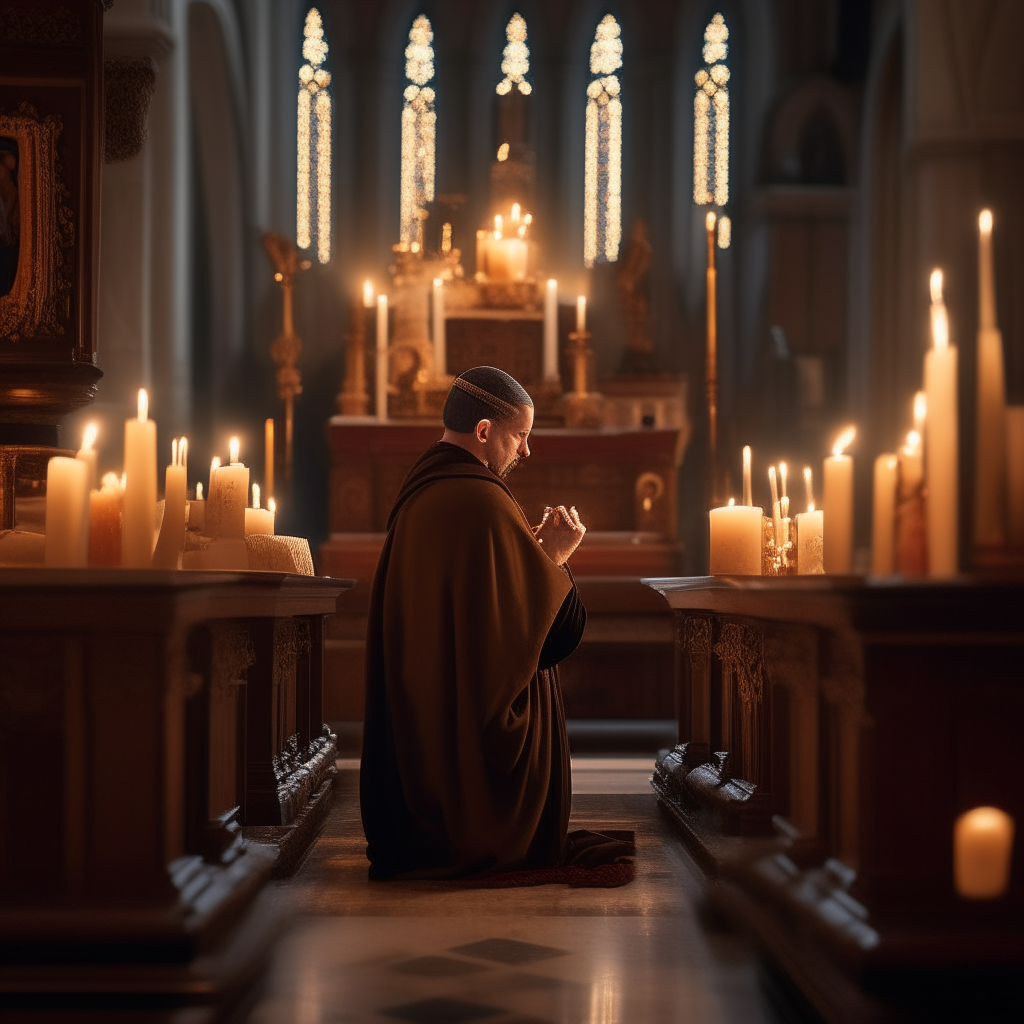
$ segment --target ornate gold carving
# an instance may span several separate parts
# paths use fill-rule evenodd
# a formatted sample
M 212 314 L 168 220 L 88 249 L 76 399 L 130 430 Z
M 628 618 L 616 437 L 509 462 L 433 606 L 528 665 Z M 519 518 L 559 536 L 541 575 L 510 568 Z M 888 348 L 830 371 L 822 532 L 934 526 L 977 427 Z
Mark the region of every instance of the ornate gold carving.
M 738 623 L 726 623 L 722 626 L 718 642 L 713 649 L 724 665 L 736 678 L 741 702 L 748 711 L 760 706 L 763 699 L 763 638 L 761 633 L 755 629 Z
M 40 9 L 32 7 L 2 7 L 0 11 L 0 46 L 77 47 L 82 45 L 82 24 L 75 12 L 65 7 L 53 9 Z
M 18 169 L 21 222 L 18 267 L 11 293 L 0 297 L 0 337 L 18 340 L 64 334 L 70 315 L 71 282 L 66 251 L 74 245 L 74 220 L 68 204 L 70 197 L 61 173 L 55 144 L 63 129 L 62 118 L 52 114 L 41 118 L 31 105 L 23 103 L 15 114 L 0 114 L 0 135 L 14 138 L 18 146 Z

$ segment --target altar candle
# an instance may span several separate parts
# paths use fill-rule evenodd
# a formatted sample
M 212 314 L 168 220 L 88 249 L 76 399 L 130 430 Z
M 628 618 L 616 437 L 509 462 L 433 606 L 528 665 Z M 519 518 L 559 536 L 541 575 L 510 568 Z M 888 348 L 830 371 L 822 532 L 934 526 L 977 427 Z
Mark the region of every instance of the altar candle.
M 120 566 L 122 561 L 122 528 L 124 487 L 115 473 L 107 473 L 103 475 L 101 489 L 89 492 L 89 539 L 88 562 L 89 566 Z
M 245 536 L 258 534 L 267 535 L 274 535 L 274 513 L 269 509 L 260 508 L 260 486 L 256 483 L 252 483 L 252 506 L 245 509 Z
M 388 379 L 389 375 L 388 358 L 388 296 L 380 293 L 377 297 L 376 324 L 376 356 L 375 397 L 377 420 L 386 421 L 388 417 Z
M 931 274 L 931 324 L 933 347 L 926 353 L 924 367 L 925 392 L 927 397 L 927 428 L 925 436 L 925 467 L 927 491 L 926 514 L 929 576 L 943 578 L 955 575 L 958 568 L 958 450 L 957 349 L 949 344 L 947 311 L 942 296 L 943 275 L 939 269 Z
M 153 554 L 157 490 L 156 423 L 148 419 L 148 395 L 144 389 L 139 391 L 137 419 L 125 420 L 124 437 L 124 470 L 126 477 L 124 500 L 122 546 L 122 562 L 124 566 L 137 568 L 150 566 Z
M 476 233 L 476 274 L 487 274 L 487 259 L 486 261 L 489 233 L 483 229 L 478 229 Z
M 264 478 L 267 492 L 270 496 L 274 493 L 275 477 L 275 426 L 273 418 L 266 418 L 265 423 L 265 469 Z
M 576 333 L 583 333 L 586 329 L 586 308 L 587 302 L 586 297 L 581 295 L 577 297 L 576 310 Z
M 1018 547 L 1024 547 L 1024 405 L 1011 405 L 1006 408 L 1006 451 L 1008 531 L 1008 537 L 1011 544 Z
M 875 575 L 890 575 L 894 570 L 894 549 L 896 493 L 898 460 L 893 453 L 885 453 L 876 457 L 874 468 L 872 549 L 871 572 Z
M 1006 540 L 1005 417 L 1005 381 L 1002 337 L 997 325 L 992 250 L 992 212 L 986 209 L 979 215 L 979 326 L 977 338 L 976 459 L 974 522 L 974 540 L 983 545 L 1002 545 Z
M 808 511 L 813 511 L 815 507 L 814 493 L 813 488 L 813 474 L 811 466 L 804 466 L 803 473 L 805 488 L 805 494 Z
M 195 492 L 195 499 L 188 501 L 187 525 L 189 530 L 201 533 L 205 532 L 205 507 L 206 503 L 203 497 L 203 486 L 201 482 L 197 482 Z
M 712 575 L 761 575 L 763 509 L 744 505 L 729 505 L 709 510 L 710 538 L 710 571 Z
M 557 279 L 548 279 L 546 284 L 544 302 L 543 345 L 543 374 L 545 382 L 557 382 L 559 378 L 558 353 L 558 304 Z
M 814 508 L 811 502 L 807 511 L 796 515 L 797 540 L 797 570 L 799 575 L 818 574 L 824 573 L 823 554 L 823 512 Z
M 82 446 L 76 454 L 76 458 L 85 463 L 87 467 L 87 485 L 90 491 L 97 487 L 97 455 L 94 446 L 98 431 L 97 424 L 90 423 L 86 426 L 83 436 Z
M 748 506 L 752 506 L 752 480 L 751 476 L 752 462 L 752 451 L 750 445 L 743 447 L 742 454 L 742 474 L 743 496 L 743 505 Z
M 823 530 L 825 573 L 850 573 L 852 564 L 853 524 L 854 501 L 853 490 L 853 462 L 851 457 L 845 454 L 845 450 L 855 437 L 855 428 L 850 427 L 837 438 L 831 456 L 824 460 L 823 502 L 828 524 Z
M 47 478 L 44 563 L 47 567 L 83 567 L 87 564 L 88 544 L 88 468 L 85 462 L 74 458 L 55 456 L 48 461 Z
M 186 528 L 187 478 L 187 438 L 172 440 L 172 460 L 165 470 L 165 486 L 164 515 L 153 559 L 153 568 L 176 569 L 183 548 Z
M 776 469 L 773 465 L 768 471 L 772 505 L 773 535 L 776 547 L 776 551 L 779 552 L 783 543 L 781 517 L 781 510 L 777 484 L 777 476 Z
M 216 539 L 243 539 L 245 530 L 245 511 L 249 488 L 249 470 L 239 460 L 239 443 L 237 438 L 232 438 L 230 444 L 231 461 L 229 466 L 211 467 L 210 491 L 205 510 L 206 523 L 205 528 L 206 535 Z
M 364 283 L 363 288 L 363 306 L 368 309 L 373 307 L 374 303 L 374 291 L 372 283 L 368 278 Z
M 434 368 L 437 376 L 442 376 L 447 373 L 446 366 L 445 311 L 443 287 L 443 281 L 439 278 L 435 278 L 433 282 L 433 342 Z
M 973 809 L 957 817 L 954 828 L 954 878 L 956 891 L 961 897 L 969 899 L 992 899 L 1002 896 L 1008 888 L 1015 827 L 1014 819 L 999 808 L 983 806 Z

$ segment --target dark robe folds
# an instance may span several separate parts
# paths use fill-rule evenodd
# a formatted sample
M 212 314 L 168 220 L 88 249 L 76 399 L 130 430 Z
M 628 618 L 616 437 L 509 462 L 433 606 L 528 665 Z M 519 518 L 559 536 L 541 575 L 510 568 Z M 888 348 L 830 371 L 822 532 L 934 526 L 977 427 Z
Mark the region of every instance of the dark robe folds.
M 373 583 L 367 631 L 365 720 L 359 794 L 372 878 L 408 876 L 444 878 L 559 865 L 564 857 L 571 793 L 569 753 L 563 705 L 554 665 L 574 651 L 582 636 L 586 615 L 569 574 L 549 560 L 517 503 L 501 479 L 462 448 L 439 441 L 426 452 L 408 476 L 389 519 L 387 536 Z

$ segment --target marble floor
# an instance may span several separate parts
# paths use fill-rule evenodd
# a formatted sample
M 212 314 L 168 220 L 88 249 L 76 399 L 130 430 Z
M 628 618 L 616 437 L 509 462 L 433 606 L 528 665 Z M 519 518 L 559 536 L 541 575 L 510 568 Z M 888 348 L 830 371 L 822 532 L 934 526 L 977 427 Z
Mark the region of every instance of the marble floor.
M 487 1022 L 491 1024 L 774 1024 L 778 1019 L 759 984 L 757 964 L 744 940 L 701 912 L 701 891 L 695 872 L 659 813 L 649 786 L 650 758 L 576 758 L 573 763 L 573 825 L 634 828 L 637 836 L 637 879 L 625 887 L 607 890 L 552 886 L 499 890 L 473 890 L 451 883 L 368 883 L 358 811 L 356 763 L 341 761 L 336 804 L 322 836 L 294 877 L 280 884 L 278 894 L 294 911 L 291 928 L 280 944 L 263 996 L 249 1018 L 250 1024 L 383 1024 L 387 1022 Z

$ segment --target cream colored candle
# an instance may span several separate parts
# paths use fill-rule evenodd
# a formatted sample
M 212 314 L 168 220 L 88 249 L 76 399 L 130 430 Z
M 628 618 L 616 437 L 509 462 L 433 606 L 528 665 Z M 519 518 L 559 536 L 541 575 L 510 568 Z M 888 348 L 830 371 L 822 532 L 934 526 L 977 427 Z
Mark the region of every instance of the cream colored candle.
M 44 563 L 47 567 L 83 567 L 87 565 L 88 545 L 88 468 L 85 462 L 77 459 L 58 456 L 49 459 L 47 473 L 46 512 Z
M 378 420 L 386 421 L 388 417 L 388 380 L 389 376 L 388 357 L 388 296 L 382 294 L 377 296 L 376 323 L 376 378 L 375 382 L 376 402 L 376 411 Z
M 763 510 L 759 507 L 732 504 L 710 510 L 709 514 L 710 534 L 710 571 L 712 575 L 761 575 L 762 529 Z
M 126 477 L 124 501 L 122 548 L 122 564 L 127 567 L 142 568 L 150 566 L 153 554 L 157 492 L 156 423 L 148 419 L 148 396 L 145 390 L 139 390 L 137 419 L 125 420 L 124 437 L 124 470 Z
M 832 455 L 824 460 L 823 511 L 824 570 L 828 573 L 845 574 L 851 571 L 852 563 L 854 499 L 853 478 L 853 459 L 844 452 L 855 438 L 855 428 L 850 427 L 838 437 L 833 447 Z
M 927 398 L 927 424 L 925 438 L 926 508 L 928 569 L 930 577 L 945 578 L 955 575 L 958 569 L 958 501 L 958 448 L 957 349 L 949 344 L 948 319 L 942 295 L 942 272 L 936 269 L 931 276 L 931 323 L 933 347 L 926 353 L 924 367 L 925 391 Z
M 818 574 L 824 573 L 823 554 L 823 511 L 814 509 L 812 505 L 806 512 L 796 514 L 797 543 L 797 570 L 799 575 Z
M 205 534 L 216 539 L 243 539 L 245 531 L 245 511 L 249 489 L 249 470 L 239 460 L 239 443 L 237 438 L 230 438 L 230 465 L 211 468 L 210 491 L 205 510 Z
M 98 480 L 97 469 L 97 453 L 94 447 L 98 432 L 98 426 L 94 423 L 90 423 L 86 426 L 83 436 L 82 446 L 76 454 L 76 458 L 85 463 L 87 467 L 87 484 L 89 491 L 96 489 Z
M 203 497 L 203 486 L 201 482 L 197 482 L 195 492 L 196 498 L 188 501 L 187 525 L 188 530 L 204 534 L 205 526 L 205 507 L 206 503 Z
M 544 381 L 550 383 L 559 381 L 558 344 L 558 301 L 557 280 L 550 279 L 546 282 L 544 302 L 543 341 L 543 373 Z
M 273 495 L 275 484 L 275 426 L 273 418 L 266 418 L 265 423 L 265 467 L 264 480 L 268 495 Z
M 1003 895 L 1008 888 L 1015 824 L 1011 816 L 996 807 L 977 807 L 959 816 L 954 825 L 954 878 L 956 891 L 961 897 L 969 899 L 993 899 Z
M 895 454 L 885 453 L 876 457 L 874 468 L 872 539 L 872 557 L 871 570 L 873 575 L 890 575 L 894 570 L 895 517 L 898 461 Z
M 576 329 L 577 333 L 583 333 L 586 329 L 586 312 L 587 302 L 586 297 L 581 295 L 577 297 L 576 312 Z
M 1006 415 L 1006 450 L 1008 538 L 1012 545 L 1024 548 L 1024 406 L 1007 406 Z
M 977 340 L 977 351 L 974 536 L 975 542 L 982 545 L 1001 545 L 1006 541 L 1005 414 L 1006 404 L 1002 337 L 997 325 L 992 243 L 993 218 L 990 210 L 983 210 L 979 217 L 979 326 Z
M 743 505 L 748 506 L 752 506 L 752 451 L 749 445 L 742 448 L 742 475 L 743 497 Z
M 88 565 L 93 566 L 120 566 L 122 562 L 122 528 L 124 487 L 115 473 L 107 473 L 103 476 L 101 489 L 89 492 L 89 542 Z
M 433 282 L 433 349 L 435 374 L 439 376 L 446 374 L 445 303 L 444 297 L 443 282 L 440 278 L 435 278 Z
M 160 532 L 153 558 L 153 568 L 176 569 L 183 549 L 186 529 L 187 483 L 187 438 L 172 440 L 172 462 L 165 469 L 165 491 L 164 514 Z
M 245 509 L 245 536 L 256 534 L 274 535 L 274 513 L 269 509 L 260 508 L 260 489 L 258 483 L 252 483 L 252 506 Z

